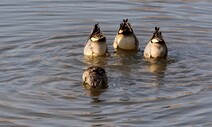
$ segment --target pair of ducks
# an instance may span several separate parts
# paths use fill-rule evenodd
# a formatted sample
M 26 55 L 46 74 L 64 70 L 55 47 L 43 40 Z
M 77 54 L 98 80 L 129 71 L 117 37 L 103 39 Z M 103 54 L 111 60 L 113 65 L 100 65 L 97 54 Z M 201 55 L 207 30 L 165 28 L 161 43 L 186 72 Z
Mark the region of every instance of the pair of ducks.
M 113 47 L 116 49 L 129 50 L 133 50 L 138 51 L 139 49 L 139 42 L 135 34 L 134 33 L 132 28 L 130 24 L 127 19 L 123 19 L 123 21 L 121 24 L 113 43 Z M 109 55 L 106 41 L 106 38 L 102 32 L 100 31 L 100 27 L 96 24 L 95 24 L 93 29 L 86 44 L 84 48 L 84 55 L 93 57 L 100 56 L 105 56 Z M 166 44 L 163 38 L 162 33 L 158 30 L 161 28 L 155 27 L 155 30 L 153 34 L 145 48 L 143 54 L 144 58 L 164 58 L 166 57 L 168 52 Z M 100 67 L 90 66 L 92 67 L 87 68 L 83 74 L 82 79 L 83 77 L 83 84 L 88 88 L 92 88 L 103 89 L 108 87 L 107 82 L 108 82 L 106 73 L 104 69 Z

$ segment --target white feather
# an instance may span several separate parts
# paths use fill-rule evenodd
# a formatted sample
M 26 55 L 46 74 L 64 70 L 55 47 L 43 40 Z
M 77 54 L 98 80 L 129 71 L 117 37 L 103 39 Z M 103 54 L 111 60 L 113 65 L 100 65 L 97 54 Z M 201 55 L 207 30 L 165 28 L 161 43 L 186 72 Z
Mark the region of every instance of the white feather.
M 123 30 L 119 30 L 119 34 L 122 34 L 123 32 Z
M 93 37 L 92 36 L 91 41 L 98 41 L 100 39 L 98 38 Z
M 158 43 L 159 41 L 156 39 L 152 39 L 153 44 L 154 43 Z

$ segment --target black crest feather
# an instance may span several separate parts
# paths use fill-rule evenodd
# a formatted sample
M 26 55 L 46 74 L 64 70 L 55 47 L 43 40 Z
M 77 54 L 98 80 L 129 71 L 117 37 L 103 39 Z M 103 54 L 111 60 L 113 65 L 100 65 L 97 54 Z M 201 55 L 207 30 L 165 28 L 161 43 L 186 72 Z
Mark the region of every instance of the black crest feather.
M 129 22 L 128 23 L 128 19 L 123 19 L 123 21 L 120 25 L 119 31 L 122 30 L 123 32 L 123 34 L 128 34 L 133 33 L 133 30 Z
M 161 40 L 158 42 L 162 42 L 160 43 L 164 42 L 163 35 L 162 37 L 162 32 L 158 31 L 161 29 L 159 27 L 155 27 L 155 30 L 150 40 L 155 39 Z
M 95 38 L 99 38 L 98 41 L 105 41 L 106 39 L 102 32 L 101 31 L 98 23 L 94 25 L 94 28 L 93 28 L 89 37 L 90 38 L 94 37 Z

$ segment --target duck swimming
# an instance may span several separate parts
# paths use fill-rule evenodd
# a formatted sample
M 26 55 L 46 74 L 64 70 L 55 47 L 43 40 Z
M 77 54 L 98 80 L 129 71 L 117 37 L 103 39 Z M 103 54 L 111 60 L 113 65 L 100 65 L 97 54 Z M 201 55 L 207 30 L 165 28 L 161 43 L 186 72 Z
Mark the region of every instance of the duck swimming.
M 103 89 L 108 88 L 108 79 L 106 73 L 106 72 L 102 67 L 90 66 L 92 67 L 88 67 L 84 72 L 82 77 L 84 86 L 89 89 L 91 88 L 98 89 Z
M 92 30 L 87 42 L 86 43 L 85 47 L 84 48 L 84 55 L 89 56 L 106 56 L 108 54 L 107 47 L 106 38 L 102 32 L 101 33 L 100 28 L 97 23 L 96 25 L 95 23 L 93 30 Z
M 115 38 L 113 43 L 113 47 L 116 49 L 131 50 L 139 50 L 139 42 L 135 34 L 134 33 L 132 28 L 129 22 L 128 23 L 128 19 L 123 19 L 123 21 L 120 25 L 120 27 Z
M 159 27 L 155 27 L 155 33 L 154 31 L 153 35 L 150 40 L 146 46 L 144 50 L 144 57 L 147 58 L 165 58 L 167 56 L 168 52 L 168 50 L 165 42 L 162 35 L 162 32 L 159 32 L 160 27 L 159 29 Z

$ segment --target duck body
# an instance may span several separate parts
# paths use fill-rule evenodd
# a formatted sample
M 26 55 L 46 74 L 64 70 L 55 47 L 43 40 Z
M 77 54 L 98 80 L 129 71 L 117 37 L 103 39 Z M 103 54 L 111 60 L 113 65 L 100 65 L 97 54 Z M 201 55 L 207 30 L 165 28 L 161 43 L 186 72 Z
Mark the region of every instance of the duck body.
M 83 83 L 87 89 L 88 88 L 91 89 L 91 88 L 98 89 L 103 89 L 108 88 L 108 79 L 106 73 L 106 72 L 103 68 L 94 66 L 90 66 L 92 67 L 88 67 L 84 72 L 82 77 L 83 81 Z
M 89 56 L 104 56 L 108 53 L 107 51 L 107 47 L 106 38 L 100 30 L 100 26 L 99 28 L 98 24 L 95 24 L 93 29 L 84 48 L 84 55 Z
M 128 21 L 128 19 L 124 20 L 126 19 L 123 19 L 123 23 L 120 24 L 120 27 L 115 38 L 113 43 L 113 47 L 116 49 L 131 50 L 138 50 L 139 42 L 135 34 L 134 33 L 132 28 Z
M 84 51 L 84 55 L 89 56 L 105 56 L 107 52 L 107 46 L 106 42 L 99 42 L 93 41 L 89 39 L 85 46 Z
M 145 58 L 165 58 L 167 56 L 168 52 L 168 50 L 165 42 L 162 36 L 162 34 L 163 33 L 159 32 L 159 28 L 157 27 L 155 27 L 155 32 L 154 32 L 152 37 L 146 46 L 144 50 L 144 54 L 143 54 Z

